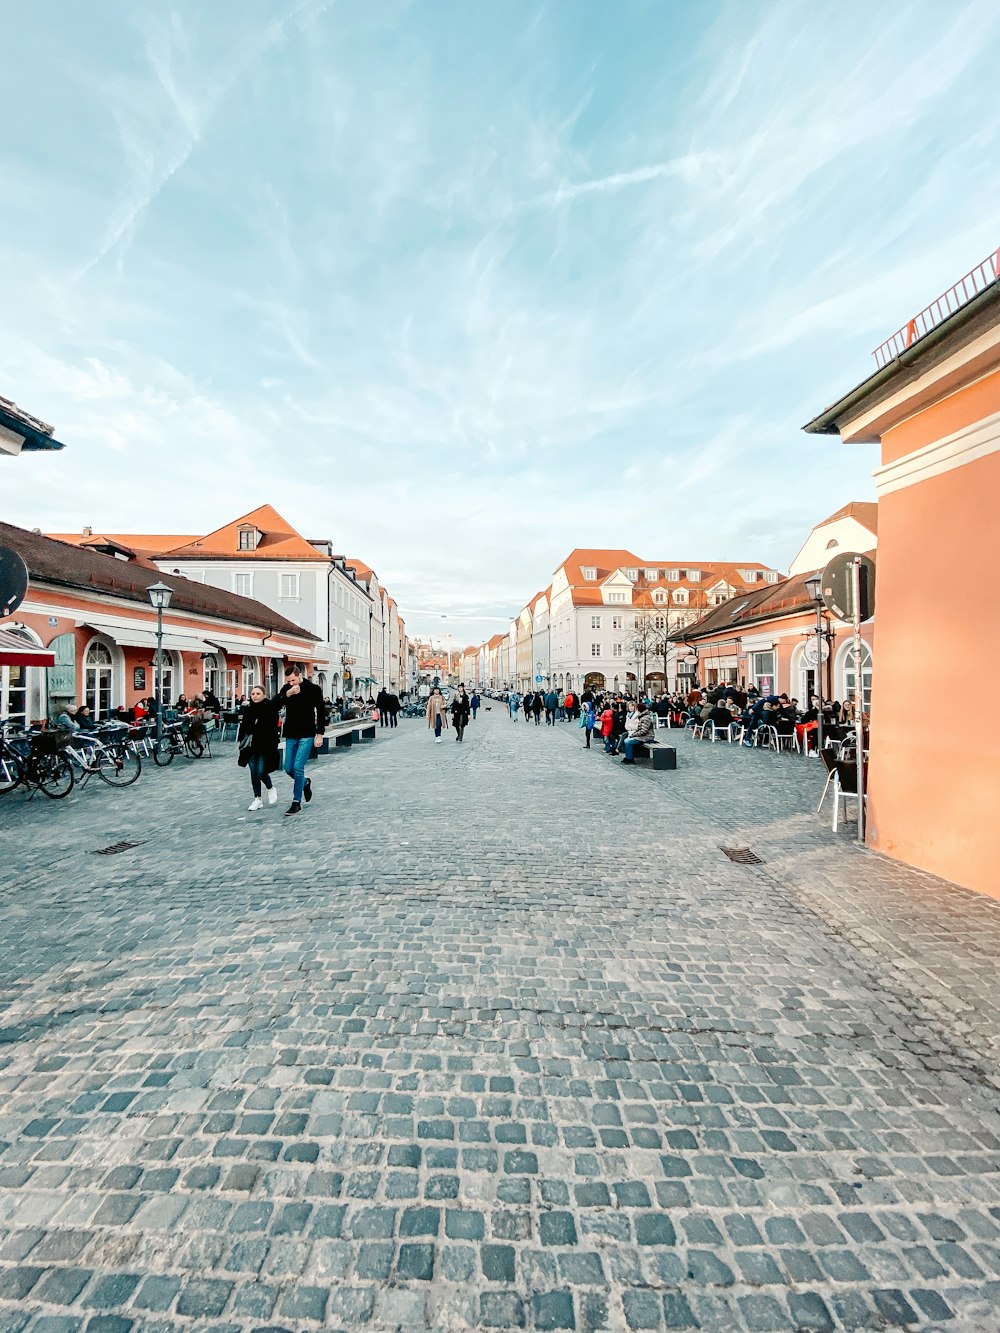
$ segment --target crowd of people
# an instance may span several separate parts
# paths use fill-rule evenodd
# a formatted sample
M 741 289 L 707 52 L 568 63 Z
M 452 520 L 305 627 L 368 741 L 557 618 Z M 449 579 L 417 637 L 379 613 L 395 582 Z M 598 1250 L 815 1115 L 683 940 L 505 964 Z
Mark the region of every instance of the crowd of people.
M 476 691 L 467 692 L 464 684 L 459 684 L 449 705 L 444 696 L 440 686 L 435 686 L 427 700 L 426 711 L 427 727 L 433 730 L 435 743 L 441 743 L 443 739 L 443 731 L 450 728 L 455 732 L 455 741 L 461 743 L 464 739 L 464 733 L 471 720 L 474 721 L 481 706 L 481 699 Z M 452 719 L 449 725 L 449 713 Z

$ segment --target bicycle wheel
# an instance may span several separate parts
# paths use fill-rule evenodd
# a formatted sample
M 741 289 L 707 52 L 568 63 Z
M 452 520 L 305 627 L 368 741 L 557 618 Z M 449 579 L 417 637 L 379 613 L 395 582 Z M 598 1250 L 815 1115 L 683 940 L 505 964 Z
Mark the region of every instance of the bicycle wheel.
M 106 784 L 118 787 L 132 785 L 141 775 L 141 761 L 137 753 L 124 749 L 113 749 L 102 755 L 98 775 Z
M 36 762 L 35 783 L 39 789 L 52 799 L 59 799 L 68 795 L 73 788 L 75 777 L 72 765 L 63 754 L 41 756 Z
M 0 796 L 11 791 L 23 781 L 23 767 L 17 756 L 13 752 L 7 751 L 0 755 Z
M 153 749 L 153 758 L 156 765 L 162 767 L 168 766 L 176 753 L 172 739 L 168 737 L 162 737 L 158 742 L 154 742 Z
M 201 739 L 189 737 L 186 742 L 188 751 L 191 757 L 197 759 L 203 756 L 205 749 L 205 745 Z

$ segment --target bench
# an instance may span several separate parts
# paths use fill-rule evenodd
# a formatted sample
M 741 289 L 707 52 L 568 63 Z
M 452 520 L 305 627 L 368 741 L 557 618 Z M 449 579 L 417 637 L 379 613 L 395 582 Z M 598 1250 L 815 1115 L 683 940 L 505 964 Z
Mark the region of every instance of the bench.
M 327 727 L 322 743 L 313 753 L 324 755 L 331 753 L 331 749 L 349 748 L 356 743 L 373 743 L 376 736 L 376 726 L 368 719 L 357 719 L 333 723 Z
M 676 758 L 677 753 L 675 747 L 656 744 L 652 746 L 641 744 L 634 747 L 633 756 L 636 762 L 649 760 L 653 770 L 676 770 L 677 765 Z

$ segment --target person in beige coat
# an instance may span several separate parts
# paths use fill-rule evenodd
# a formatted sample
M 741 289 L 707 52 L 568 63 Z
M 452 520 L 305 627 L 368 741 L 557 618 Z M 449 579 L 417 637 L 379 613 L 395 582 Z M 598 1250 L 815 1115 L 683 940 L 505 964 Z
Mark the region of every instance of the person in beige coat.
M 426 713 L 428 728 L 434 729 L 436 743 L 442 743 L 442 729 L 448 727 L 448 722 L 446 705 L 439 686 L 434 688 L 428 700 Z

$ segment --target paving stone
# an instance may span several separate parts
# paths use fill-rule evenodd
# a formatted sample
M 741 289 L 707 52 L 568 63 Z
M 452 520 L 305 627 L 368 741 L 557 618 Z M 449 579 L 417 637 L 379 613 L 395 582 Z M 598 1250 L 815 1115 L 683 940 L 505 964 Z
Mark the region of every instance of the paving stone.
M 403 726 L 364 751 L 316 760 L 317 798 L 294 829 L 249 818 L 235 764 L 151 772 L 125 793 L 75 792 L 48 815 L 14 794 L 3 811 L 8 877 L 0 902 L 0 1308 L 34 1333 L 133 1326 L 145 1333 L 214 1329 L 444 1327 L 814 1329 L 996 1324 L 1000 1307 L 1000 1001 L 995 986 L 1000 907 L 836 840 L 814 812 L 821 777 L 808 761 L 680 740 L 678 774 L 627 773 L 581 751 L 575 728 L 519 729 L 494 708 L 469 729 L 466 748 L 427 750 L 425 728 Z M 150 841 L 82 877 L 78 870 L 96 836 L 114 842 L 122 818 L 150 829 Z M 765 865 L 733 866 L 718 846 L 751 845 Z M 625 819 L 634 837 L 608 842 L 606 828 Z M 427 814 L 438 810 L 449 833 L 430 835 Z

